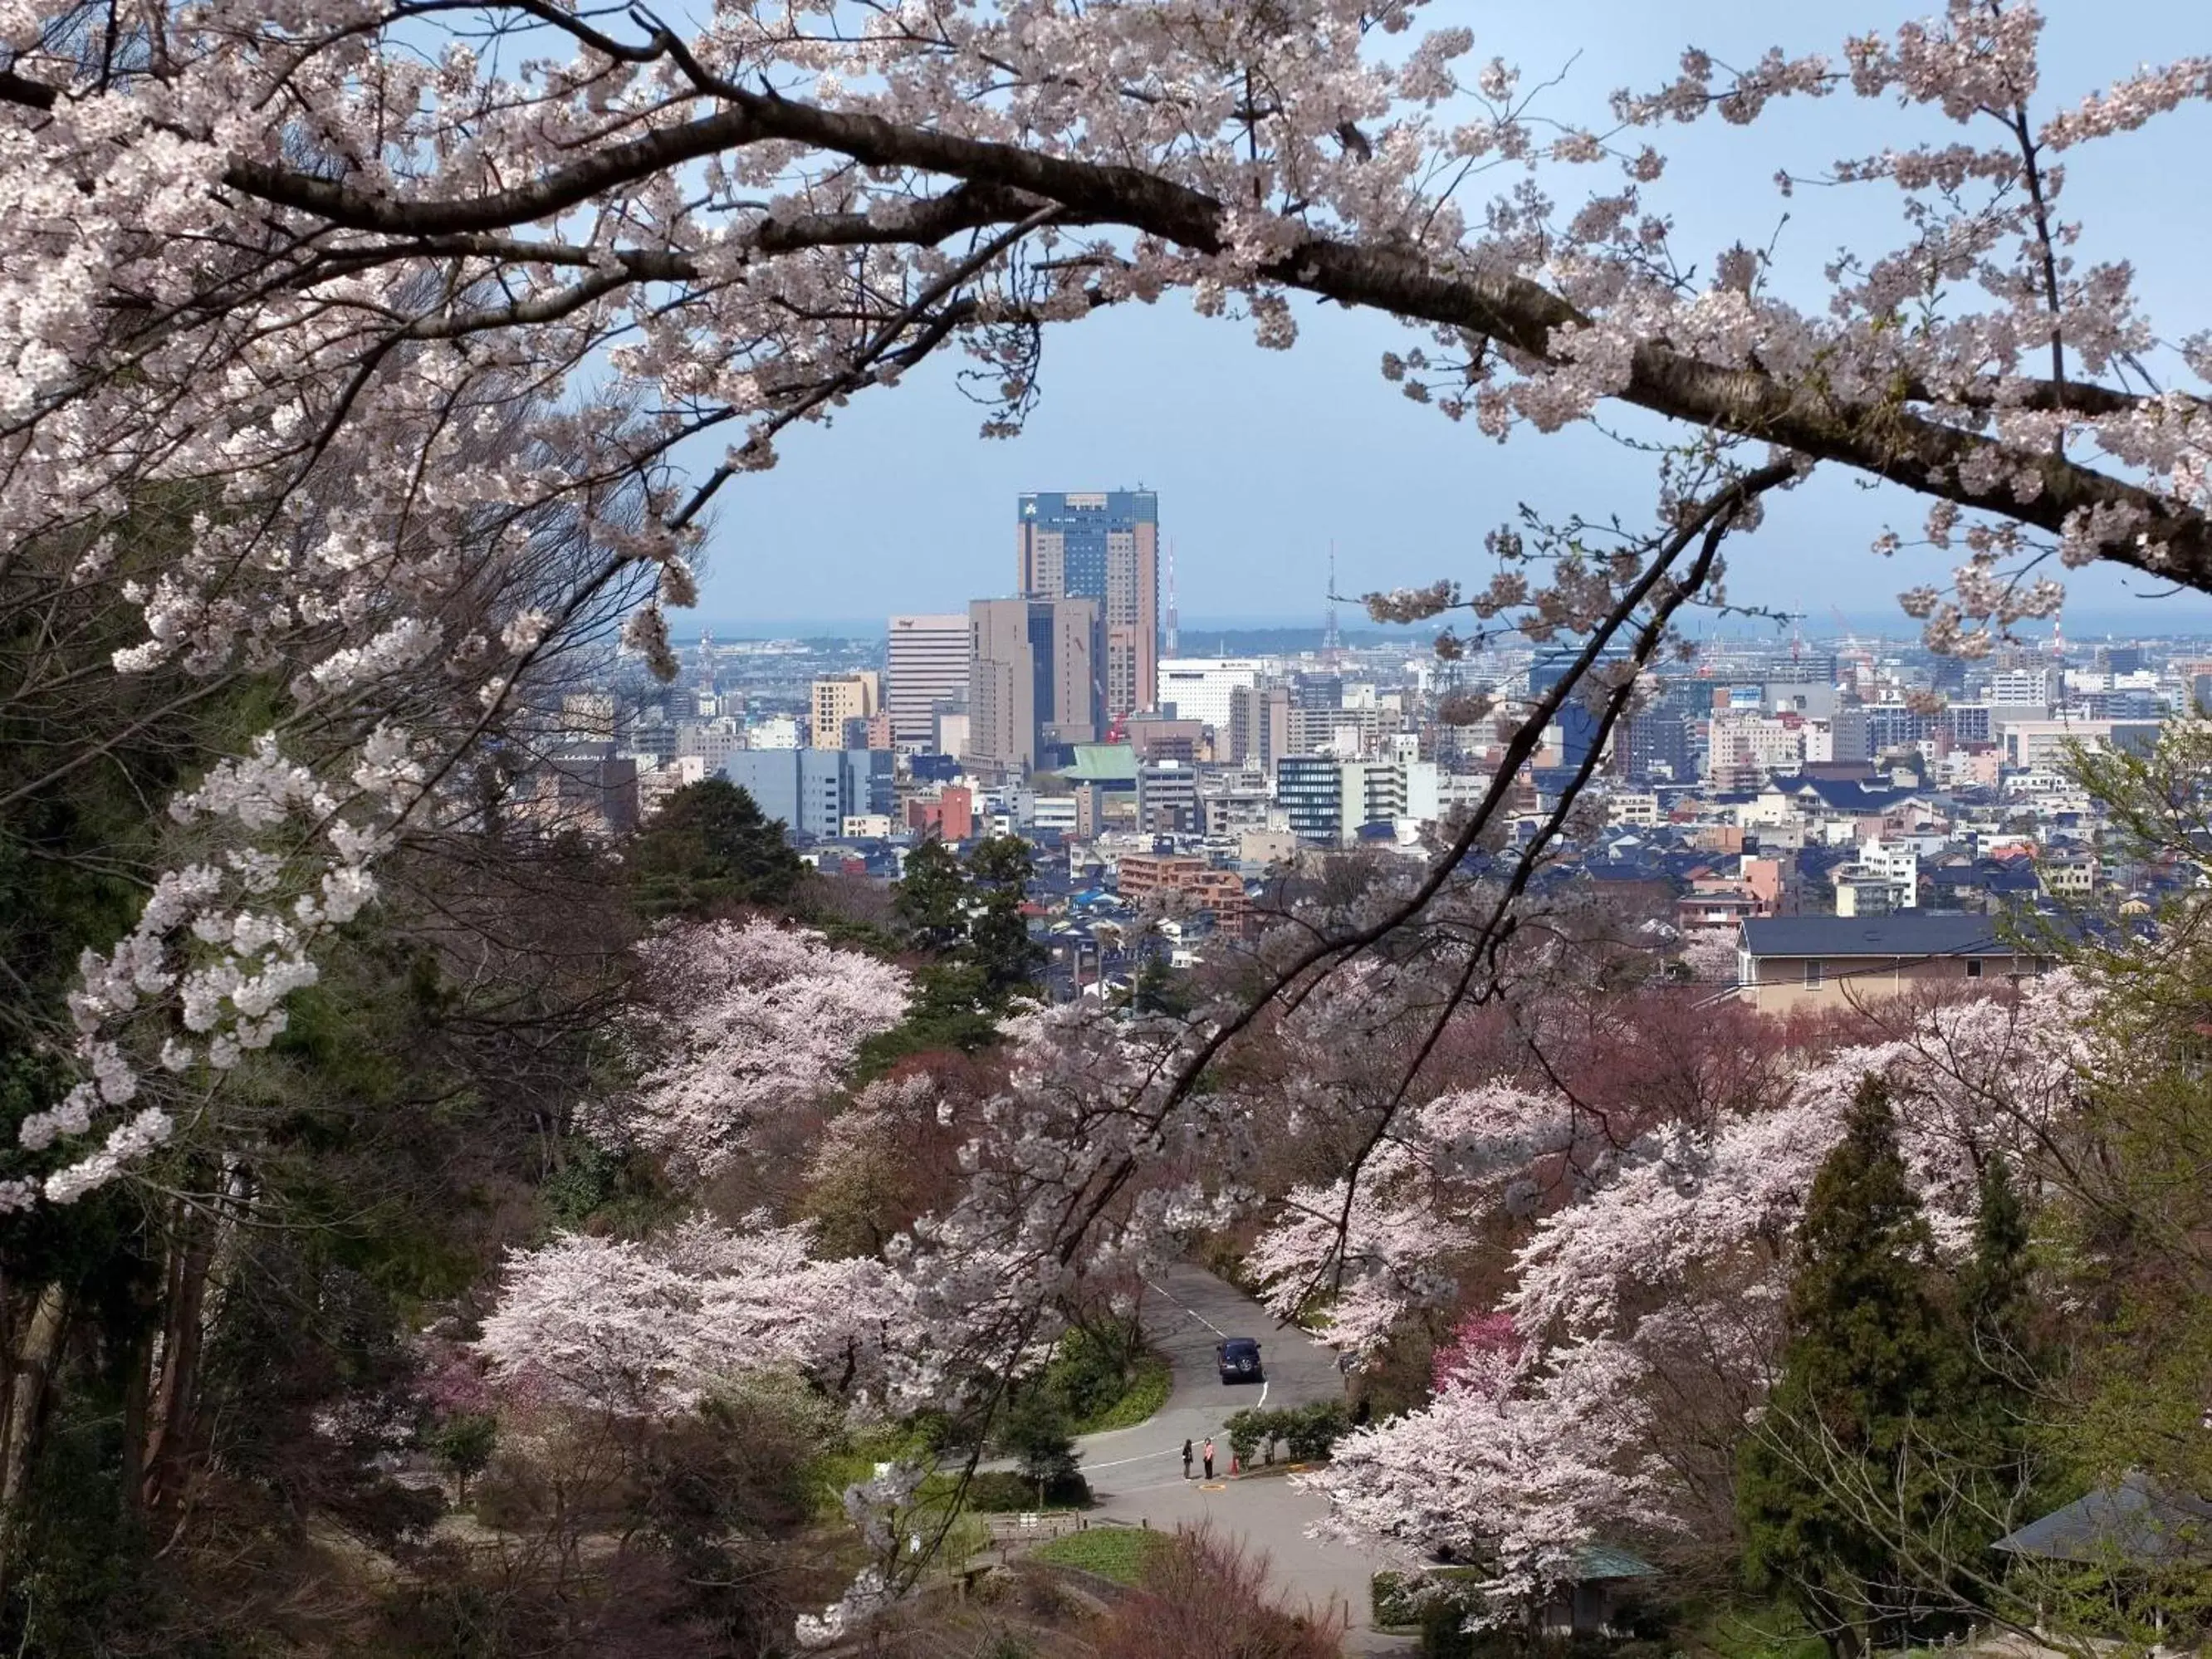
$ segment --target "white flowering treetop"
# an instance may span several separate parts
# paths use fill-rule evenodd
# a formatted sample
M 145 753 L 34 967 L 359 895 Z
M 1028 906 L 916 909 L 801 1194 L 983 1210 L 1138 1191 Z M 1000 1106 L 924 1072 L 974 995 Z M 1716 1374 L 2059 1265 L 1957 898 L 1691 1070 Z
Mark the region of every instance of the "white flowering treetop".
M 869 6 L 714 0 L 688 29 L 559 0 L 437 4 L 268 0 L 40 7 L 0 5 L 0 544 L 76 547 L 58 587 L 143 612 L 116 672 L 276 673 L 291 703 L 262 744 L 181 802 L 236 844 L 164 881 L 132 937 L 88 964 L 77 1019 L 87 1085 L 33 1135 L 108 1138 L 45 1183 L 63 1200 L 112 1176 L 170 1127 L 133 1083 L 153 1056 L 194 1078 L 268 1038 L 320 934 L 371 890 L 374 854 L 436 791 L 513 689 L 617 586 L 641 573 L 658 592 L 629 623 L 630 642 L 665 665 L 665 605 L 688 602 L 700 512 L 727 478 L 773 462 L 776 436 L 957 342 L 1007 430 L 1030 405 L 1043 329 L 1178 289 L 1288 347 L 1297 292 L 1390 313 L 1415 334 L 1383 367 L 1407 393 L 1492 436 L 1559 428 L 1615 399 L 1683 423 L 1703 459 L 1658 480 L 1662 520 L 1722 489 L 1721 528 L 1751 529 L 1763 494 L 1823 465 L 1854 469 L 1928 497 L 1925 538 L 1962 555 L 1951 589 L 1907 596 L 1936 645 L 1968 652 L 2061 596 L 2031 562 L 2109 560 L 2210 589 L 2202 334 L 2145 317 L 2124 260 L 2081 261 L 2063 158 L 2207 94 L 2206 59 L 2147 69 L 2111 88 L 2047 85 L 2034 7 L 1955 0 L 1932 21 L 1731 71 L 1693 49 L 1664 82 L 1563 121 L 1460 27 L 1421 33 L 1410 0 L 1305 0 L 1236 9 L 1174 0 Z M 1864 154 L 1802 177 L 1899 192 L 1906 230 L 1895 247 L 1853 247 L 1801 291 L 1777 292 L 1764 255 L 1671 246 L 1663 131 L 1677 121 L 1753 124 L 1777 100 L 1844 94 L 1867 100 Z M 1534 571 L 1514 563 L 1466 604 L 1545 633 L 1587 630 L 1651 594 L 1634 559 L 1575 556 Z M 121 568 L 113 531 L 134 506 L 183 502 L 189 534 L 157 571 Z M 526 550 L 553 513 L 583 555 L 551 576 Z M 726 437 L 720 465 L 684 481 L 671 452 L 708 434 Z M 1770 447 L 1764 464 L 1724 459 L 1737 441 Z
M 633 1091 L 595 1114 L 589 1127 L 607 1137 L 641 1145 L 686 1179 L 712 1176 L 751 1145 L 750 1134 L 763 1121 L 816 1103 L 841 1086 L 863 1041 L 896 1025 L 907 1010 L 909 979 L 902 970 L 859 951 L 834 949 L 817 933 L 757 920 L 749 922 L 672 923 L 639 947 L 645 971 L 645 1001 L 634 1034 L 645 1065 Z
M 751 1377 L 779 1372 L 805 1374 L 831 1383 L 877 1376 L 872 1360 L 889 1310 L 880 1265 L 863 1260 L 823 1261 L 813 1257 L 806 1229 L 770 1226 L 760 1217 L 733 1231 L 696 1217 L 640 1243 L 568 1234 L 510 1258 L 501 1297 L 477 1345 L 505 1388 L 540 1391 L 562 1403 L 622 1414 L 678 1413 Z

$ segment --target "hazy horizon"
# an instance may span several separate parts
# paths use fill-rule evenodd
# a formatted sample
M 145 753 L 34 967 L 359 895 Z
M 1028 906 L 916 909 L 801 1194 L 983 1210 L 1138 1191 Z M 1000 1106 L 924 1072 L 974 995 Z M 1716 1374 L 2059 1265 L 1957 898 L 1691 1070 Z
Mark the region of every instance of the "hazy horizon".
M 732 481 L 708 538 L 701 617 L 773 629 L 849 616 L 856 592 L 884 612 L 957 611 L 1013 583 L 1017 495 L 1023 491 L 1146 487 L 1159 493 L 1162 539 L 1174 547 L 1185 631 L 1229 617 L 1319 623 L 1334 542 L 1340 592 L 1488 578 L 1483 537 L 1527 502 L 1551 518 L 1619 512 L 1633 526 L 1651 514 L 1650 462 L 1585 426 L 1498 443 L 1401 396 L 1378 372 L 1382 356 L 1420 341 L 1382 315 L 1294 299 L 1300 337 L 1290 350 L 1259 349 L 1248 322 L 1200 319 L 1181 295 L 1117 307 L 1047 334 L 1037 410 L 1020 437 L 987 441 L 948 355 L 781 439 L 779 466 Z M 1779 164 L 1813 178 L 1843 155 L 1951 131 L 1847 96 L 1780 103 L 1762 118 L 1755 141 L 1719 122 L 1667 129 L 1661 141 L 1673 159 L 1650 204 L 1674 218 L 1683 257 L 1704 263 L 1738 238 L 1774 249 L 1777 291 L 1808 307 L 1826 304 L 1820 270 L 1839 244 L 1885 250 L 1905 237 L 1897 192 L 1881 188 L 1777 195 L 1771 176 Z M 1834 52 L 1847 35 L 1923 15 L 1929 0 L 1775 9 L 1752 0 L 1704 0 L 1696 7 L 1623 7 L 1615 0 L 1568 0 L 1516 10 L 1434 0 L 1425 26 L 1470 25 L 1479 60 L 1494 53 L 1564 81 L 1545 100 L 1562 118 L 1602 112 L 1612 88 L 1663 82 L 1692 40 L 1723 62 L 1754 62 L 1768 45 Z M 1892 605 L 1895 593 L 1921 582 L 1948 583 L 1955 556 L 1911 550 L 1885 560 L 1869 550 L 1884 527 L 1917 537 L 1925 501 L 1829 466 L 1800 489 L 1769 501 L 1766 526 L 1733 549 L 1730 598 L 1824 617 L 1832 604 L 1897 635 L 1912 627 Z M 2085 225 L 2077 259 L 2132 261 L 2149 318 L 2171 328 L 2203 308 L 2197 219 L 2173 210 L 2170 160 L 2212 141 L 2212 104 L 2162 116 L 2155 129 L 2069 153 L 2066 205 Z M 2114 0 L 2094 8 L 2055 8 L 2046 21 L 2052 107 L 2138 65 L 2202 49 L 2202 11 L 2177 0 Z M 2070 573 L 2069 632 L 2212 630 L 2212 602 L 2108 567 Z M 1638 437 L 1681 432 L 1616 407 L 1607 422 Z M 702 441 L 685 458 L 702 472 L 722 458 L 720 445 Z

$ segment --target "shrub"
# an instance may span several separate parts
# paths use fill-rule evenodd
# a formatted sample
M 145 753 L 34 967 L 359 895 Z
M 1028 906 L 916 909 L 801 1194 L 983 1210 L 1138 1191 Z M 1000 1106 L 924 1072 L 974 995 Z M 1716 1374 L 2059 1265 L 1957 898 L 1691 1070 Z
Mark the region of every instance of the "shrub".
M 1092 1651 L 1101 1659 L 1338 1659 L 1345 1623 L 1336 1610 L 1284 1611 L 1271 1592 L 1267 1559 L 1203 1527 L 1181 1531 L 1148 1562 L 1138 1589 L 1116 1605 L 1096 1626 Z
M 1319 1461 L 1331 1455 L 1334 1443 L 1350 1429 L 1350 1418 L 1342 1401 L 1321 1401 L 1302 1407 L 1270 1409 L 1246 1408 L 1231 1415 L 1225 1425 L 1232 1448 L 1242 1462 L 1249 1467 L 1256 1453 L 1263 1463 L 1273 1463 L 1279 1443 L 1294 1461 Z
M 969 1482 L 964 1500 L 967 1509 L 980 1513 L 1016 1513 L 1046 1508 L 1079 1508 L 1087 1506 L 1092 1498 L 1087 1483 L 1079 1473 L 1044 1485 L 1041 1505 L 1039 1483 L 1014 1470 L 977 1473 Z

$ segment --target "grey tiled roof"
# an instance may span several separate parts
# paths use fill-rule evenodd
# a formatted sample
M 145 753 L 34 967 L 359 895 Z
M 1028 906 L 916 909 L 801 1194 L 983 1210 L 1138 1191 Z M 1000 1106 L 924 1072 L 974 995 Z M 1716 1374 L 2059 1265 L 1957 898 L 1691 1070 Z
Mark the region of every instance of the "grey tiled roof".
M 1803 915 L 1751 919 L 1743 923 L 1745 945 L 1753 957 L 1845 958 L 1855 957 L 1907 957 L 2012 955 L 2016 949 L 2000 936 L 1999 919 L 1987 915 L 1906 912 L 1874 917 Z

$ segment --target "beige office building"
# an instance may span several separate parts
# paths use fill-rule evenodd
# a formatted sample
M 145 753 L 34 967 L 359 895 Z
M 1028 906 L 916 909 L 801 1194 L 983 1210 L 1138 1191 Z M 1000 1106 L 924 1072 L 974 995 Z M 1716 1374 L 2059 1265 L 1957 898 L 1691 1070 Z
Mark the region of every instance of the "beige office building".
M 885 701 L 890 715 L 893 743 L 899 747 L 926 750 L 933 748 L 937 738 L 937 715 L 940 705 L 963 703 L 968 693 L 971 643 L 970 618 L 965 614 L 896 615 L 888 619 Z
M 1099 606 L 1089 599 L 975 600 L 969 608 L 969 737 L 961 756 L 963 768 L 994 778 L 1019 777 L 1035 767 L 1043 744 L 1095 742 L 1099 733 Z
M 872 669 L 818 680 L 812 682 L 810 711 L 811 746 L 817 749 L 840 750 L 845 747 L 846 721 L 856 720 L 865 720 L 877 714 L 882 704 L 878 675 Z

